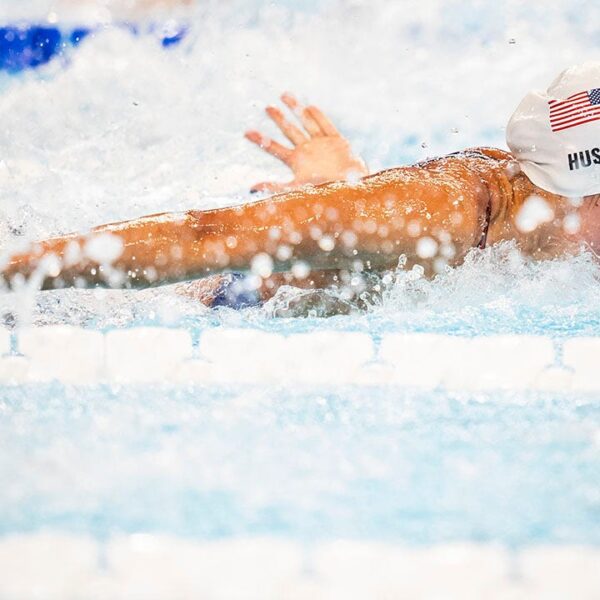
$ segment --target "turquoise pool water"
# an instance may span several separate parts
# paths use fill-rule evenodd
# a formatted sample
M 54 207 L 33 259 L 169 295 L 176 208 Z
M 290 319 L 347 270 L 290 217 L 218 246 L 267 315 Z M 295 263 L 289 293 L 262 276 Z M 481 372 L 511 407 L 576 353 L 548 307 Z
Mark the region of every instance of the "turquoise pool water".
M 344 538 L 426 544 L 454 541 L 501 542 L 512 547 L 543 543 L 598 544 L 600 409 L 596 396 L 523 393 L 424 393 L 391 387 L 292 390 L 255 387 L 98 387 L 82 393 L 56 384 L 2 390 L 0 404 L 1 474 L 0 533 L 29 532 L 47 528 L 106 538 L 117 533 L 153 532 L 198 539 L 272 535 L 301 540 Z

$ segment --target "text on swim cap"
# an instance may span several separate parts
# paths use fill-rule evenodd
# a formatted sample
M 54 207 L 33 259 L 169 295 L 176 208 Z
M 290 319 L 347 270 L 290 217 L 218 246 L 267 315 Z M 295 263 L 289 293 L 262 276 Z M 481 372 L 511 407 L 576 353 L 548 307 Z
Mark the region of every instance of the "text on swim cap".
M 600 148 L 595 148 L 568 154 L 568 158 L 569 170 L 573 171 L 574 170 L 600 164 Z

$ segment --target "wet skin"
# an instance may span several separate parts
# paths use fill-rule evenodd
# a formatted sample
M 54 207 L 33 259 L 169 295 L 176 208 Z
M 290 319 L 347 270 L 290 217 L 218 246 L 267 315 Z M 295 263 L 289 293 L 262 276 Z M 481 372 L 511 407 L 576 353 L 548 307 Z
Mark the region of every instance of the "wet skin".
M 407 258 L 407 269 L 419 263 L 431 277 L 444 264 L 459 265 L 469 250 L 479 245 L 487 227 L 487 246 L 503 240 L 515 240 L 524 253 L 534 258 L 551 258 L 579 251 L 582 242 L 594 249 L 598 241 L 599 226 L 595 206 L 597 198 L 587 198 L 579 208 L 568 199 L 548 193 L 533 185 L 518 169 L 510 154 L 496 149 L 482 149 L 411 166 L 388 170 L 366 177 L 355 183 L 337 182 L 305 187 L 242 206 L 212 210 L 150 216 L 135 220 L 101 226 L 84 235 L 70 235 L 39 242 L 28 252 L 14 256 L 1 273 L 9 283 L 17 273 L 28 277 L 49 254 L 59 258 L 40 283 L 43 289 L 79 285 L 107 285 L 106 266 L 75 251 L 84 248 L 91 235 L 110 233 L 122 241 L 122 254 L 111 265 L 124 275 L 117 285 L 123 287 L 144 287 L 204 277 L 226 271 L 244 272 L 251 268 L 257 255 L 271 256 L 273 272 L 287 272 L 301 260 L 316 271 L 355 270 L 359 260 L 363 269 L 378 271 L 395 268 L 401 255 Z M 554 210 L 555 218 L 529 233 L 520 233 L 515 219 L 525 200 L 533 194 L 543 197 Z M 578 233 L 566 233 L 562 221 L 567 214 L 579 214 L 582 226 Z M 428 239 L 428 248 L 435 248 L 434 255 L 421 249 L 423 237 Z

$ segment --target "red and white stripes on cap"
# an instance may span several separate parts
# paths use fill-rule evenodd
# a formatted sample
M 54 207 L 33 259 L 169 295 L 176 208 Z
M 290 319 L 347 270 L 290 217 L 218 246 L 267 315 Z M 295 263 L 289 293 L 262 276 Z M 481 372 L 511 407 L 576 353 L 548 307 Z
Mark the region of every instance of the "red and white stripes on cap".
M 563 100 L 559 100 L 553 99 L 549 100 L 550 112 L 550 120 L 552 131 L 556 132 L 560 131 L 595 121 L 600 120 L 600 87 L 595 89 L 587 90 L 574 94 Z

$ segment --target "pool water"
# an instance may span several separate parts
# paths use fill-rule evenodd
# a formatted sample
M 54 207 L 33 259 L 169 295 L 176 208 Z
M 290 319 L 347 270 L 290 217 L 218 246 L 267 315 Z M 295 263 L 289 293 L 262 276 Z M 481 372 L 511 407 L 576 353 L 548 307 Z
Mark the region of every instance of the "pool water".
M 258 386 L 180 387 L 96 387 L 81 394 L 58 385 L 42 385 L 3 391 L 1 437 L 6 450 L 2 456 L 3 489 L 1 534 L 50 528 L 105 538 L 116 533 L 156 532 L 203 539 L 242 536 L 276 535 L 303 540 L 335 539 L 400 540 L 420 545 L 460 540 L 503 543 L 512 548 L 534 543 L 599 544 L 598 507 L 600 409 L 595 397 L 532 393 L 426 393 L 394 387 L 296 389 L 275 389 Z
M 0 564 L 16 556 L 42 556 L 29 578 L 47 582 L 47 598 L 79 597 L 86 588 L 79 572 L 62 588 L 53 564 L 52 548 L 66 536 L 99 545 L 88 581 L 99 597 L 158 597 L 201 597 L 191 592 L 149 594 L 139 581 L 127 588 L 117 574 L 105 595 L 97 585 L 118 564 L 132 574 L 141 563 L 149 580 L 170 582 L 168 571 L 148 567 L 146 542 L 136 559 L 114 558 L 110 544 L 123 535 L 133 546 L 155 535 L 176 558 L 189 544 L 240 543 L 264 538 L 306 547 L 348 539 L 374 551 L 376 543 L 434 552 L 445 545 L 467 544 L 475 557 L 497 546 L 516 553 L 534 548 L 568 549 L 572 568 L 544 553 L 540 583 L 557 572 L 588 586 L 579 597 L 594 597 L 593 567 L 600 544 L 600 404 L 597 393 L 576 391 L 414 389 L 394 383 L 363 385 L 238 384 L 233 363 L 231 381 L 136 384 L 96 381 L 87 386 L 0 378 Z M 509 0 L 493 3 L 446 1 L 392 3 L 383 1 L 268 2 L 195 3 L 186 14 L 187 36 L 166 52 L 152 35 L 133 35 L 128 29 L 104 25 L 69 51 L 68 62 L 57 60 L 16 75 L 0 74 L 0 247 L 5 257 L 31 240 L 149 213 L 219 206 L 252 200 L 248 187 L 258 181 L 290 177 L 284 168 L 243 141 L 243 129 L 256 126 L 274 134 L 261 110 L 287 88 L 324 107 L 374 171 L 475 145 L 504 146 L 504 125 L 521 96 L 531 88 L 544 88 L 559 70 L 600 50 L 600 6 L 593 0 L 536 4 Z M 107 290 L 2 293 L 0 307 L 4 327 L 17 333 L 27 326 L 69 325 L 100 332 L 153 326 L 186 330 L 197 348 L 202 334 L 211 329 L 252 329 L 289 336 L 313 332 L 366 333 L 376 345 L 389 333 L 432 333 L 473 338 L 495 334 L 547 336 L 559 345 L 569 338 L 600 335 L 600 267 L 591 254 L 543 263 L 527 263 L 510 244 L 471 253 L 464 265 L 427 282 L 414 273 L 396 272 L 363 311 L 326 318 L 316 309 L 290 318 L 284 293 L 260 308 L 210 310 L 179 294 L 175 286 L 138 292 Z M 36 0 L 0 10 L 6 28 L 22 19 L 42 23 L 50 4 Z M 18 570 L 0 585 L 1 597 L 34 597 Z M 445 589 L 450 597 L 494 597 L 481 590 L 452 596 L 475 570 L 469 561 Z M 502 577 L 530 597 L 536 587 L 508 559 Z M 238 591 L 220 595 L 216 586 L 204 598 L 293 597 L 279 590 L 262 596 Z M 295 597 L 318 597 L 304 579 Z M 316 572 L 302 558 L 298 572 Z M 276 545 L 268 549 L 266 564 L 279 553 Z M 67 555 L 78 565 L 79 545 Z M 230 578 L 217 569 L 220 584 Z

